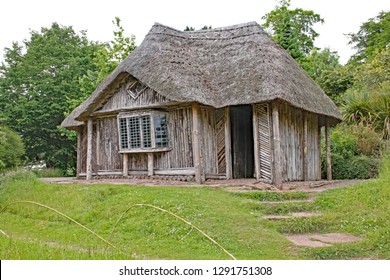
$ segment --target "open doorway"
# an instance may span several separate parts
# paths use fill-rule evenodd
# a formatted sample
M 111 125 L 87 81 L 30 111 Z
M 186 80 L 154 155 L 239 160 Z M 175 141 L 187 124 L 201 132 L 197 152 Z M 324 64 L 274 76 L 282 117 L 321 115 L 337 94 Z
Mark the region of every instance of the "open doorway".
M 232 165 L 233 177 L 234 179 L 243 178 L 253 178 L 254 174 L 254 148 L 252 114 L 252 105 L 239 105 L 237 106 L 231 106 L 230 109 L 231 135 Z

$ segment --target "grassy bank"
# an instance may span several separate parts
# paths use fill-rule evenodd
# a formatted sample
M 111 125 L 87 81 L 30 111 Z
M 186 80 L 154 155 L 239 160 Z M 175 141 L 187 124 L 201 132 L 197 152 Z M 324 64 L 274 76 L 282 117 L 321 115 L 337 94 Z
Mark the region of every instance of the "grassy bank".
M 155 187 L 95 185 L 65 185 L 45 184 L 30 176 L 18 176 L 21 178 L 9 179 L 3 183 L 0 190 L 0 199 L 2 207 L 13 201 L 27 200 L 39 202 L 54 208 L 73 218 L 108 240 L 110 233 L 121 214 L 134 204 L 151 204 L 165 209 L 177 214 L 201 229 L 238 259 L 288 259 L 295 258 L 293 247 L 281 234 L 265 226 L 256 214 L 251 213 L 250 201 L 232 195 L 222 190 L 205 187 Z M 167 214 L 151 208 L 141 207 L 131 208 L 119 225 L 109 241 L 121 250 L 114 249 L 80 227 L 49 210 L 35 205 L 23 204 L 15 204 L 7 208 L 0 216 L 0 229 L 13 238 L 0 235 L 1 250 L 0 259 L 36 258 L 53 259 L 63 258 L 70 259 L 119 259 L 229 259 L 229 256 L 209 240 L 188 225 Z
M 18 174 L 4 178 L 0 183 L 0 207 L 8 206 L 0 215 L 0 259 L 230 259 L 229 255 L 192 227 L 168 214 L 149 207 L 142 206 L 130 207 L 136 204 L 150 204 L 167 210 L 178 215 L 203 231 L 238 259 L 390 259 L 390 178 L 389 173 L 390 161 L 386 161 L 379 179 L 356 185 L 352 187 L 327 191 L 318 195 L 312 202 L 307 202 L 308 194 L 300 192 L 286 194 L 269 192 L 253 192 L 241 194 L 230 193 L 224 190 L 206 187 L 155 187 L 112 185 L 60 185 L 43 183 L 30 174 Z M 363 238 L 362 241 L 321 248 L 296 247 L 284 237 L 283 233 L 319 233 L 337 232 L 350 233 Z M 301 211 L 321 212 L 323 216 L 302 219 L 298 218 L 282 221 L 270 221 L 262 219 L 262 215 L 280 215 Z M 51 207 L 74 219 L 93 231 L 95 235 L 49 209 L 28 203 L 8 204 L 20 200 L 34 201 Z M 111 237 L 111 232 L 118 220 L 125 211 L 126 213 Z M 280 205 L 265 204 L 264 201 L 283 201 Z M 105 241 L 110 242 L 113 246 L 107 245 Z

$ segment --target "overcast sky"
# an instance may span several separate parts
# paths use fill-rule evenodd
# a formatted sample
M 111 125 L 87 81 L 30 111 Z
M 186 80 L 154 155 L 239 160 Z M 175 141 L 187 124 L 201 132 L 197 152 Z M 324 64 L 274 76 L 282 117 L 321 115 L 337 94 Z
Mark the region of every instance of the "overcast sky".
M 121 18 L 126 35 L 134 34 L 139 45 L 155 21 L 183 31 L 187 25 L 198 29 L 206 25 L 214 27 L 219 27 L 254 21 L 262 23 L 261 17 L 273 9 L 276 5 L 276 0 L 193 0 L 189 1 L 169 0 L 104 0 L 68 0 L 64 1 L 46 0 L 1 0 L 0 5 L 0 60 L 3 60 L 4 48 L 11 46 L 12 41 L 20 42 L 28 38 L 30 30 L 38 30 L 42 27 L 49 27 L 54 22 L 67 26 L 73 26 L 75 31 L 86 30 L 89 40 L 110 41 L 113 37 L 113 27 L 112 20 L 117 16 Z M 345 34 L 352 32 L 356 33 L 362 23 L 376 16 L 381 10 L 390 11 L 390 1 L 382 0 L 291 0 L 292 8 L 298 7 L 319 13 L 325 20 L 324 24 L 315 27 L 320 36 L 315 45 L 320 48 L 329 47 L 339 53 L 341 63 L 345 63 L 353 53 Z

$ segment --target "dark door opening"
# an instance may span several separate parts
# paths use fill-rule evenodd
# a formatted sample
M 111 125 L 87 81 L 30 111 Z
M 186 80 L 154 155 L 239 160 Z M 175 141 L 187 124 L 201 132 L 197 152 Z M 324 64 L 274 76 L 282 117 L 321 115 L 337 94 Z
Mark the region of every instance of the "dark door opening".
M 252 105 L 241 105 L 230 107 L 231 136 L 232 162 L 233 179 L 242 178 L 253 178 L 254 174 L 254 147 L 253 132 L 252 109 Z

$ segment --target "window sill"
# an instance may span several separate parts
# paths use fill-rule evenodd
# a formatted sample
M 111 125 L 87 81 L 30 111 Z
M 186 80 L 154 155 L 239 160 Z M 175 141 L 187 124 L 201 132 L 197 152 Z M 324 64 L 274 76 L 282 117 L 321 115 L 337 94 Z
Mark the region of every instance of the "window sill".
M 121 150 L 118 152 L 122 154 L 127 153 L 152 153 L 165 152 L 170 151 L 173 149 L 168 147 L 166 148 L 156 148 L 138 149 Z

